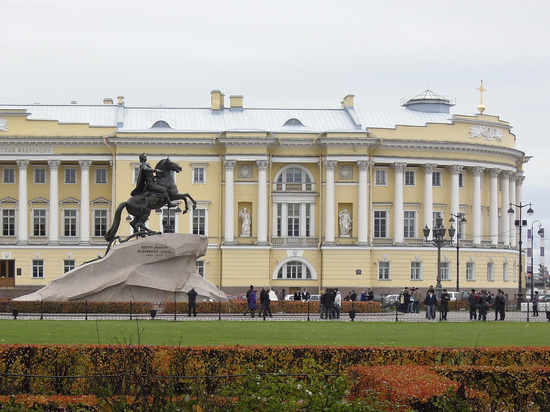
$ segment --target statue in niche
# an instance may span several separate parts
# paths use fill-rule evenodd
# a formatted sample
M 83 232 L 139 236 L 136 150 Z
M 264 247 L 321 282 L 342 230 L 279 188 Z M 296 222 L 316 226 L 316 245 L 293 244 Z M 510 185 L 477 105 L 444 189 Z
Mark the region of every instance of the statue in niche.
M 352 227 L 352 223 L 353 221 L 347 209 L 343 209 L 339 214 L 339 220 L 340 236 L 349 236 L 349 233 Z
M 244 209 L 240 211 L 239 216 L 241 220 L 241 236 L 250 236 L 251 234 L 250 229 L 251 231 L 251 223 L 250 214 L 245 207 Z

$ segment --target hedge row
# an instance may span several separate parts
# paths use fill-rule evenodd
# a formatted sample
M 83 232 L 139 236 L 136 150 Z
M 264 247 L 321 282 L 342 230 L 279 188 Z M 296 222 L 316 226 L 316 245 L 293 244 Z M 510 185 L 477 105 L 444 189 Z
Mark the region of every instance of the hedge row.
M 175 304 L 178 313 L 187 313 L 188 306 L 187 302 L 164 302 L 160 304 L 150 302 L 64 302 L 18 301 L 0 300 L 0 312 L 10 312 L 15 308 L 21 313 L 89 313 L 126 314 L 130 313 L 141 314 L 148 314 L 151 309 L 155 309 L 165 313 L 174 313 Z M 247 303 L 243 301 L 231 301 L 230 303 L 210 302 L 197 302 L 197 313 L 221 313 L 225 314 L 232 313 L 243 313 L 247 307 Z M 308 309 L 312 313 L 318 313 L 320 305 L 318 302 L 273 301 L 270 306 L 273 313 L 308 313 Z M 352 302 L 342 302 L 342 312 L 347 313 L 353 309 L 357 313 L 381 313 L 380 303 L 374 302 Z M 258 302 L 258 310 L 260 306 Z

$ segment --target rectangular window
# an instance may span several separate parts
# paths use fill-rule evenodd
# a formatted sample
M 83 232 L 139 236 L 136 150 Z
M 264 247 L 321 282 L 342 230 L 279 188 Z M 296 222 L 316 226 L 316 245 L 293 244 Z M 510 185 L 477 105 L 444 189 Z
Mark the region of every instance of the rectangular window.
M 98 184 L 107 184 L 107 169 L 105 168 L 96 168 L 95 171 L 95 183 Z
M 67 168 L 63 171 L 65 171 L 64 176 L 64 183 L 67 184 L 76 184 L 76 168 Z
M 205 235 L 206 233 L 206 209 L 194 209 L 193 212 L 193 234 Z
M 15 209 L 2 209 L 2 236 L 15 236 Z
M 64 212 L 64 236 L 71 237 L 77 237 L 77 209 L 65 209 Z
M 494 281 L 494 263 L 492 262 L 488 262 L 487 265 L 487 281 Z
M 442 185 L 441 176 L 441 172 L 437 171 L 434 171 L 432 174 L 432 185 L 435 187 L 441 187 Z
M 33 236 L 46 236 L 46 221 L 47 223 L 46 214 L 46 209 L 33 209 Z
M 410 170 L 406 170 L 405 173 L 404 180 L 405 186 L 415 186 L 416 182 L 416 175 L 415 171 Z
M 279 203 L 277 205 L 277 227 L 276 229 L 277 237 L 281 237 L 282 235 L 282 205 L 283 204 Z
M 415 232 L 416 224 L 416 212 L 414 211 L 405 211 L 404 214 L 404 237 L 407 238 L 415 238 L 416 236 L 416 230 Z
M 3 178 L 2 182 L 5 184 L 14 184 L 15 182 L 15 169 L 13 168 L 3 168 Z
M 467 262 L 466 267 L 466 280 L 469 281 L 474 281 L 475 279 L 475 262 Z
M 197 260 L 196 263 L 196 267 L 198 272 L 200 276 L 204 278 L 205 274 L 205 261 L 199 260 Z
M 377 238 L 385 238 L 387 233 L 386 230 L 387 220 L 386 211 L 374 211 L 374 237 Z
M 451 271 L 450 262 L 440 262 L 440 279 L 443 281 L 450 281 L 451 279 Z
M 411 262 L 410 269 L 410 279 L 413 280 L 422 280 L 422 263 L 420 262 Z
M 504 282 L 508 282 L 508 263 L 505 262 L 503 265 L 503 280 Z
M 433 231 L 433 228 L 437 227 L 437 223 L 436 223 L 438 219 L 443 219 L 443 213 L 438 211 L 434 211 L 432 217 L 433 215 L 432 229 Z M 431 232 L 432 234 L 433 236 L 433 232 Z
M 76 267 L 74 259 L 65 259 L 64 262 L 64 273 L 67 273 L 68 271 L 72 270 Z
M 171 209 L 165 208 L 162 209 L 163 213 L 162 220 L 163 233 L 175 233 L 175 211 Z
M 193 167 L 193 183 L 205 183 L 205 168 L 201 166 L 197 166 Z
M 464 173 L 460 173 L 458 174 L 459 182 L 459 186 L 460 188 L 464 188 Z
M 133 172 L 132 176 L 133 180 L 133 184 L 136 184 L 138 179 L 140 170 L 140 166 L 136 166 L 133 168 Z
M 107 209 L 99 209 L 94 211 L 94 236 L 104 236 L 108 229 Z
M 35 278 L 43 278 L 44 276 L 44 261 L 41 259 L 34 259 L 32 262 L 32 277 Z
M 387 184 L 387 171 L 383 169 L 375 169 L 375 185 L 378 186 L 386 186 Z
M 391 280 L 390 269 L 390 262 L 380 261 L 378 267 L 378 280 Z
M 300 237 L 300 204 L 291 204 L 290 202 L 287 206 L 287 235 L 290 237 Z
M 44 168 L 35 168 L 34 171 L 34 181 L 33 179 L 34 184 L 45 184 L 46 182 L 46 169 Z
M 310 209 L 312 206 L 311 204 L 307 204 L 306 207 L 306 232 L 305 236 L 308 237 L 310 237 L 310 225 L 311 221 L 310 212 L 311 214 Z

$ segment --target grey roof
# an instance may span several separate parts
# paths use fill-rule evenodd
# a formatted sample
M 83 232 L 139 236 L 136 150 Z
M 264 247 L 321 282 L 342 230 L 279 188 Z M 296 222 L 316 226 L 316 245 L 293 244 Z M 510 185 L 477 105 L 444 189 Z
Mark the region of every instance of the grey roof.
M 132 107 L 112 105 L 47 105 L 37 104 L 12 106 L 0 105 L 0 110 L 23 109 L 27 111 L 29 120 L 44 120 L 57 121 L 63 124 L 88 124 L 93 127 L 117 127 L 120 132 L 142 132 L 149 131 L 155 122 L 162 120 L 170 124 L 170 129 L 154 129 L 159 132 L 170 131 L 220 132 L 225 131 L 252 131 L 256 130 L 278 132 L 301 132 L 316 133 L 334 131 L 355 131 L 367 128 L 394 128 L 399 125 L 410 126 L 424 126 L 429 123 L 452 124 L 453 115 L 446 113 L 432 113 L 418 112 L 404 108 L 392 109 L 258 109 L 251 108 L 237 109 L 226 108 L 217 112 L 207 108 Z M 284 125 L 290 119 L 298 119 L 302 125 Z

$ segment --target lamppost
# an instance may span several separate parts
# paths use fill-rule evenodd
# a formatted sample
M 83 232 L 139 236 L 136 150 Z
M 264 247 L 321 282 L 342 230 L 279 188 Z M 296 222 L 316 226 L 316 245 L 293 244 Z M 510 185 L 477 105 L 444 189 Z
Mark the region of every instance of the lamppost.
M 175 220 L 173 224 L 172 225 L 171 216 L 171 208 L 167 206 L 167 221 L 166 230 L 164 230 L 164 225 L 162 225 L 163 227 L 163 233 L 175 233 Z M 182 213 L 182 209 L 178 206 L 175 210 L 175 215 L 181 215 Z M 159 208 L 155 210 L 156 215 L 161 215 L 164 211 L 160 208 Z
M 460 232 L 461 224 L 463 223 L 467 223 L 467 221 L 464 214 L 462 213 L 454 214 L 450 213 L 451 217 L 448 221 L 452 224 L 455 223 L 455 217 L 457 220 L 457 225 L 456 232 L 457 238 L 456 242 L 457 256 L 457 265 L 456 286 L 456 292 L 459 292 L 459 256 Z M 458 301 L 458 295 L 457 297 L 457 303 Z
M 452 244 L 452 238 L 455 234 L 455 230 L 452 224 L 449 230 L 449 235 L 451 239 L 449 240 L 444 239 L 445 234 L 447 229 L 443 225 L 443 219 L 440 217 L 436 218 L 436 223 L 432 233 L 432 239 L 428 241 L 428 237 L 430 233 L 430 228 L 426 225 L 423 231 L 424 236 L 426 241 L 437 247 L 438 252 L 437 259 L 437 267 L 436 290 L 436 295 L 439 299 L 441 295 L 442 288 L 441 281 L 441 273 L 440 269 L 441 263 L 441 247 L 447 244 Z
M 519 228 L 519 239 L 518 243 L 519 263 L 519 280 L 517 298 L 517 308 L 521 310 L 521 304 L 523 296 L 522 289 L 522 275 L 523 277 L 522 268 L 522 227 L 527 225 L 527 220 L 522 220 L 522 209 L 525 207 L 530 206 L 526 213 L 530 216 L 534 214 L 531 203 L 527 204 L 522 204 L 521 201 L 519 205 L 510 203 L 510 207 L 507 212 L 511 215 L 515 213 L 515 212 L 512 206 L 519 208 L 519 219 L 515 219 L 515 226 Z
M 534 234 L 533 229 L 536 222 L 539 226 L 538 234 L 540 237 L 544 237 L 544 228 L 542 228 L 542 223 L 537 220 L 533 220 L 531 227 L 531 242 L 530 249 L 531 253 L 530 282 L 530 290 L 531 302 L 534 295 L 534 248 L 533 250 L 534 244 Z M 527 303 L 527 321 L 529 321 L 529 300 Z

